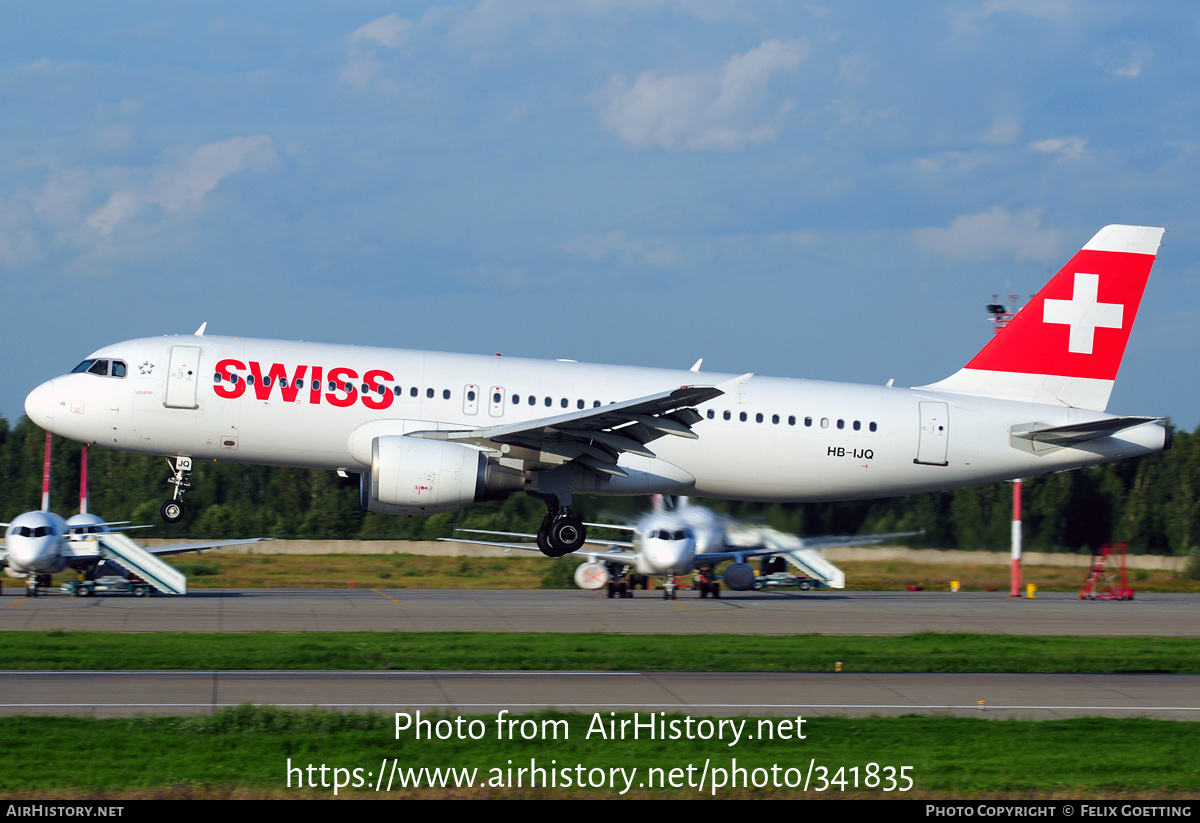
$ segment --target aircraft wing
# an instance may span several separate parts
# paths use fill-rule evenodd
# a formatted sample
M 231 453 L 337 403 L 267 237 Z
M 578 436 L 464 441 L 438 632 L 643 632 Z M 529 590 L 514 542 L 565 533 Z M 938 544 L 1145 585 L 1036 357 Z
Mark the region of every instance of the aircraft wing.
M 872 545 L 900 538 L 921 535 L 922 530 L 871 535 L 849 536 L 821 536 L 800 539 L 800 544 L 793 546 L 780 545 L 770 546 L 747 546 L 743 548 L 728 547 L 726 551 L 716 552 L 706 552 L 695 556 L 695 564 L 732 560 L 743 563 L 746 558 L 774 555 L 780 555 L 795 551 L 830 548 Z
M 448 430 L 413 432 L 410 436 L 441 440 L 462 441 L 499 450 L 501 446 L 518 447 L 556 455 L 566 462 L 573 461 L 598 474 L 622 477 L 629 475 L 616 464 L 622 452 L 649 458 L 656 456 L 645 444 L 667 434 L 692 439 L 698 438 L 690 427 L 703 418 L 692 406 L 718 397 L 744 383 L 751 375 L 745 375 L 727 383 L 714 386 L 683 386 L 644 397 L 534 420 L 466 430 Z
M 519 544 L 496 543 L 470 539 L 462 540 L 455 538 L 440 538 L 440 540 L 448 542 L 460 542 L 481 545 L 495 545 L 507 548 L 517 548 L 538 550 L 535 542 Z M 485 530 L 467 529 L 456 529 L 456 533 L 495 535 L 505 537 L 524 538 L 530 541 L 536 541 L 536 535 L 532 534 Z M 633 544 L 629 542 L 587 538 L 584 543 L 613 547 L 632 548 Z
M 600 551 L 581 549 L 576 552 L 564 556 L 592 561 L 611 561 L 632 566 L 636 561 L 637 555 L 631 552 L 615 551 Z M 439 541 L 487 546 L 509 550 L 519 550 L 541 553 L 535 544 L 527 543 L 502 543 L 478 540 L 450 538 L 439 538 Z
M 173 544 L 155 547 L 141 547 L 147 552 L 158 556 L 201 551 L 220 547 L 270 541 L 275 538 L 252 538 L 250 539 L 236 539 L 202 542 L 182 544 Z

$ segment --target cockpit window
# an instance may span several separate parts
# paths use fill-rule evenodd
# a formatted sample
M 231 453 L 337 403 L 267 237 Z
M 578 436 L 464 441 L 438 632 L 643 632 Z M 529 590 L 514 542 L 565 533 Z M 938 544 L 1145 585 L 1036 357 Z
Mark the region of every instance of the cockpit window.
M 100 376 L 109 376 L 117 378 L 124 378 L 127 373 L 127 367 L 125 361 L 102 359 L 89 359 L 82 362 L 73 369 L 71 373 L 88 373 Z

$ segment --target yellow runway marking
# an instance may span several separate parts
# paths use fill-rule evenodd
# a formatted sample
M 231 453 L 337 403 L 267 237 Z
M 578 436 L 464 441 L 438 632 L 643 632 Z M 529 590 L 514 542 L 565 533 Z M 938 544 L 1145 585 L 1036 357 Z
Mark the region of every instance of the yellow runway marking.
M 15 607 L 19 606 L 28 601 L 33 599 L 27 596 L 14 603 L 9 607 Z
M 403 604 L 403 601 L 398 600 L 380 590 L 376 588 L 370 589 L 374 592 L 396 604 Z

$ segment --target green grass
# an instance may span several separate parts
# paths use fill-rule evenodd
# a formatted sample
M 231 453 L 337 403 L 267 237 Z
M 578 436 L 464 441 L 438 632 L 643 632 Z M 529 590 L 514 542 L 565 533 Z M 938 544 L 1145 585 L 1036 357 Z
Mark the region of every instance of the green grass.
M 1041 797 L 1194 796 L 1200 789 L 1200 747 L 1195 747 L 1195 724 L 1143 719 L 1086 719 L 1036 722 L 917 717 L 851 719 L 826 717 L 805 718 L 803 740 L 744 739 L 731 748 L 727 740 L 607 740 L 587 734 L 593 715 L 543 712 L 527 718 L 568 721 L 568 739 L 497 740 L 495 715 L 483 715 L 482 740 L 416 740 L 410 731 L 396 737 L 393 716 L 239 707 L 205 717 L 102 719 L 0 717 L 0 791 L 10 798 L 17 792 L 44 798 L 71 791 L 104 796 L 161 796 L 163 789 L 178 796 L 332 796 L 332 788 L 308 790 L 287 787 L 287 766 L 324 765 L 377 773 L 385 758 L 398 760 L 404 768 L 478 768 L 473 789 L 403 790 L 393 783 L 392 796 L 548 796 L 547 789 L 479 789 L 479 783 L 514 769 L 531 764 L 560 768 L 636 768 L 634 796 L 711 797 L 711 785 L 702 795 L 693 787 L 654 792 L 638 787 L 651 769 L 693 768 L 695 784 L 707 759 L 711 769 L 737 767 L 795 769 L 803 776 L 812 760 L 834 778 L 839 767 L 858 767 L 859 790 L 853 791 L 853 776 L 843 771 L 850 796 L 900 797 L 1033 796 Z M 909 793 L 885 792 L 862 785 L 868 763 L 909 768 L 914 787 Z M 725 789 L 716 796 L 801 797 L 801 790 Z M 559 792 L 567 796 L 616 797 L 617 791 L 605 788 Z M 819 773 L 814 773 L 808 797 L 842 797 L 840 786 L 817 792 Z M 757 719 L 746 719 L 745 732 L 757 733 Z M 388 796 L 360 788 L 358 796 Z
M 216 634 L 172 633 L 50 632 L 0 632 L 0 668 L 15 670 L 273 670 L 280 669 L 383 670 L 516 670 L 831 671 L 841 661 L 844 671 L 1070 673 L 1200 673 L 1200 639 L 1143 637 L 1103 638 L 924 633 L 898 637 L 770 636 L 712 635 L 700 636 L 580 634 L 340 632 Z

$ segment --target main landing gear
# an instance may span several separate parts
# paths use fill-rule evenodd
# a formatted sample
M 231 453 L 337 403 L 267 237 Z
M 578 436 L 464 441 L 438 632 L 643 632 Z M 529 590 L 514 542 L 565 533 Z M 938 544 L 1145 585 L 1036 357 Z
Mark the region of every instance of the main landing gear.
M 556 495 L 536 495 L 546 503 L 548 512 L 537 534 L 537 546 L 544 555 L 555 558 L 567 555 L 583 547 L 586 540 L 586 529 L 581 519 L 574 515 L 569 506 L 560 506 Z
M 174 487 L 172 498 L 163 503 L 160 512 L 164 521 L 168 523 L 175 523 L 183 518 L 185 511 L 182 501 L 183 491 L 191 485 L 187 479 L 192 469 L 192 461 L 190 457 L 176 456 L 172 475 L 167 482 Z
M 41 591 L 49 588 L 51 584 L 51 575 L 42 573 L 30 573 L 26 580 L 26 597 L 38 597 Z

